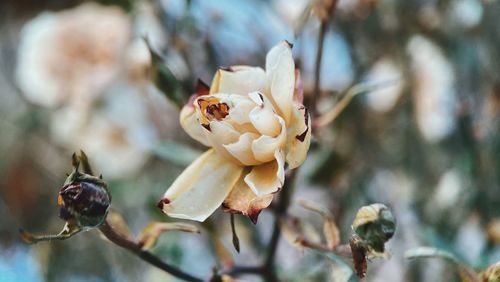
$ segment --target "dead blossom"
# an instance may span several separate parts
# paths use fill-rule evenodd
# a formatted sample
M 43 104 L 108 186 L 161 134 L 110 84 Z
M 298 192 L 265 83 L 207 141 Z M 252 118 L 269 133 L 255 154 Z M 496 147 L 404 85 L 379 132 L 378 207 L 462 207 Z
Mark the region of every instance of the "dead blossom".
M 290 43 L 283 41 L 270 50 L 266 58 L 266 69 L 248 66 L 235 66 L 220 68 L 216 73 L 210 87 L 199 81 L 196 92 L 182 110 L 180 116 L 180 122 L 184 130 L 194 139 L 211 148 L 189 166 L 185 170 L 168 189 L 159 204 L 160 208 L 171 217 L 203 221 L 222 205 L 226 212 L 241 213 L 250 217 L 255 224 L 261 210 L 270 205 L 274 195 L 282 188 L 285 180 L 285 162 L 291 170 L 301 165 L 306 157 L 311 138 L 309 113 L 302 103 L 302 91 L 299 72 L 295 68 Z

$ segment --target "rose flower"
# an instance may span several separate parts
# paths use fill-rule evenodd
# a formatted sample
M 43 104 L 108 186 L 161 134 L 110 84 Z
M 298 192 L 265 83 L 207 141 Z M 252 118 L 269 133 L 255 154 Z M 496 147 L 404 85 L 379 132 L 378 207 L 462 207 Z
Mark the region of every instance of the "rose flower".
M 310 142 L 311 135 L 309 114 L 302 104 L 302 92 L 299 72 L 295 70 L 290 43 L 283 41 L 270 50 L 266 58 L 266 71 L 259 67 L 239 66 L 219 69 L 216 73 L 210 88 L 201 84 L 180 113 L 180 122 L 184 130 L 194 139 L 211 148 L 189 165 L 167 190 L 158 206 L 170 217 L 203 221 L 222 205 L 225 211 L 247 215 L 255 223 L 261 210 L 269 206 L 275 193 L 282 189 L 285 179 L 285 162 L 290 170 L 302 164 L 306 157 Z

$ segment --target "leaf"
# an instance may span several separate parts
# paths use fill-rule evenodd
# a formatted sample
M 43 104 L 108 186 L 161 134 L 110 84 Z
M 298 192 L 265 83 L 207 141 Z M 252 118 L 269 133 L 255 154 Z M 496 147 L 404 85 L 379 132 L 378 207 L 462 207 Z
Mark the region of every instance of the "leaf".
M 403 256 L 408 259 L 423 258 L 441 258 L 447 260 L 455 265 L 458 272 L 460 276 L 462 281 L 467 282 L 480 282 L 479 278 L 476 272 L 470 267 L 466 265 L 462 262 L 452 253 L 445 250 L 432 247 L 420 247 L 408 250 L 407 250 Z
M 354 267 L 356 271 L 357 276 L 360 278 L 364 278 L 366 274 L 368 265 L 367 264 L 367 259 L 366 255 L 367 253 L 367 249 L 363 242 L 357 235 L 353 235 L 350 240 L 349 243 L 351 250 L 353 259 Z
M 301 251 L 304 249 L 304 245 L 301 242 L 302 234 L 299 232 L 298 227 L 298 219 L 296 218 L 290 218 L 288 219 L 280 219 L 280 222 L 281 230 L 284 236 L 285 240 L 289 242 L 292 246 Z
M 195 226 L 190 224 L 177 222 L 152 222 L 145 227 L 140 235 L 138 240 L 138 244 L 142 250 L 147 250 L 154 246 L 159 238 L 164 232 L 171 231 L 179 231 L 191 233 L 200 233 L 199 229 Z
M 354 277 L 353 276 L 354 273 L 350 266 L 339 256 L 335 252 L 327 251 L 315 250 L 313 251 L 328 259 L 332 262 L 331 273 L 332 281 L 337 282 L 341 282 L 352 281 Z
M 327 243 L 327 247 L 332 250 L 340 243 L 340 237 L 338 228 L 333 219 L 332 215 L 329 211 L 322 207 L 316 204 L 309 201 L 302 200 L 298 203 L 305 208 L 318 213 L 323 217 L 324 221 L 323 228 L 323 232 Z
M 190 164 L 197 158 L 202 154 L 202 152 L 185 145 L 175 142 L 170 141 L 166 141 L 156 145 L 152 148 L 152 152 L 159 157 L 172 163 L 181 166 L 186 166 Z
M 235 249 L 239 254 L 240 251 L 240 246 L 239 239 L 236 232 L 234 218 L 234 214 L 231 214 L 230 217 L 231 226 L 232 234 L 232 242 Z
M 420 247 L 412 249 L 406 251 L 404 255 L 406 259 L 425 258 L 433 258 L 437 257 L 445 259 L 450 261 L 454 263 L 458 263 L 459 261 L 457 257 L 453 254 L 450 252 L 440 249 L 432 247 Z
M 41 241 L 64 240 L 69 238 L 77 234 L 83 230 L 77 225 L 76 225 L 74 221 L 68 221 L 63 228 L 60 233 L 53 235 L 54 234 L 46 235 L 35 235 L 22 229 L 19 230 L 20 236 L 23 241 L 27 244 L 34 244 Z
M 187 99 L 187 95 L 184 95 L 184 90 L 181 83 L 170 69 L 167 64 L 165 60 L 157 51 L 153 49 L 148 39 L 144 38 L 146 44 L 151 55 L 152 61 L 152 75 L 151 79 L 159 90 L 164 93 L 167 98 L 180 108 L 186 103 Z

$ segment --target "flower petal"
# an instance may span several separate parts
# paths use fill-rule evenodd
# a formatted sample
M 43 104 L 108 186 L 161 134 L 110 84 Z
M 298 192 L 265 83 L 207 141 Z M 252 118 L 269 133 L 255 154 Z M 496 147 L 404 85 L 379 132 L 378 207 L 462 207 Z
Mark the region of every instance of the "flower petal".
M 233 66 L 228 68 L 219 68 L 214 77 L 210 91 L 210 94 L 220 93 L 243 94 L 241 95 L 247 94 L 253 91 L 258 91 L 265 92 L 268 86 L 268 82 L 265 71 L 261 67 L 239 66 Z
M 290 45 L 287 41 L 283 41 L 271 49 L 266 56 L 266 72 L 270 85 L 270 90 L 272 98 L 279 109 L 282 116 L 288 124 L 292 109 L 292 105 L 295 86 L 295 66 Z
M 248 95 L 257 105 L 249 112 L 248 116 L 254 128 L 260 133 L 264 135 L 273 136 L 277 136 L 280 132 L 281 128 L 280 124 L 275 116 L 275 113 L 273 109 L 273 106 L 269 100 L 262 94 L 258 92 L 253 92 Z
M 172 217 L 192 220 L 203 221 L 215 211 L 223 202 L 241 176 L 243 168 L 225 160 L 211 149 L 206 152 L 185 169 L 181 174 L 168 189 L 165 194 L 159 205 L 163 212 Z
M 264 164 L 253 167 L 250 173 L 245 176 L 244 181 L 252 190 L 257 196 L 262 196 L 278 192 L 282 187 L 284 183 L 285 176 L 284 165 L 285 165 L 283 153 L 279 149 L 275 153 L 275 160 Z
M 234 163 L 241 165 L 240 161 L 227 151 L 224 145 L 233 143 L 237 142 L 242 134 L 237 131 L 227 122 L 221 121 L 223 122 L 216 121 L 212 121 L 207 128 L 206 126 L 205 135 L 209 141 L 212 147 L 216 150 L 218 154 L 231 161 Z
M 182 127 L 189 136 L 194 139 L 206 146 L 210 146 L 210 143 L 206 137 L 204 132 L 205 130 L 199 123 L 195 109 L 192 105 L 186 104 L 182 109 L 180 113 L 180 123 Z
M 232 213 L 240 213 L 249 217 L 255 225 L 257 222 L 258 216 L 262 210 L 270 205 L 273 199 L 273 194 L 258 197 L 247 185 L 242 176 L 231 192 L 225 200 L 223 204 L 224 211 Z
M 251 143 L 260 136 L 254 133 L 248 132 L 243 134 L 242 134 L 237 142 L 225 145 L 223 145 L 226 150 L 233 156 L 240 161 L 243 165 L 248 166 L 258 165 L 263 163 L 260 161 L 256 160 L 251 150 Z
M 281 126 L 281 130 L 278 136 L 274 137 L 265 135 L 263 135 L 257 139 L 252 143 L 252 151 L 256 159 L 263 162 L 268 162 L 274 159 L 275 151 L 282 147 L 286 141 L 286 132 L 285 121 L 280 116 L 276 115 L 275 116 L 277 119 Z
M 303 105 L 297 104 L 293 107 L 291 120 L 290 125 L 287 129 L 286 157 L 286 161 L 290 169 L 296 168 L 302 164 L 306 158 L 308 150 L 310 145 L 311 135 L 311 120 L 308 111 Z

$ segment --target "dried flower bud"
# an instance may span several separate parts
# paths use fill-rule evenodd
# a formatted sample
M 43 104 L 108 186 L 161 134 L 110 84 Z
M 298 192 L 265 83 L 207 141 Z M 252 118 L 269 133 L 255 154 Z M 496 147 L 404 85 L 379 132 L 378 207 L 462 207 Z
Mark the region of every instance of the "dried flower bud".
M 490 282 L 496 282 L 500 281 L 500 261 L 488 267 L 484 272 L 482 276 L 483 280 L 481 281 Z
M 93 176 L 85 154 L 82 152 L 79 157 L 73 156 L 73 164 L 74 168 L 73 172 L 69 175 L 59 193 L 58 200 L 58 204 L 60 207 L 60 211 L 59 215 L 61 219 L 68 221 L 75 221 L 78 226 L 82 228 L 90 228 L 99 226 L 103 222 L 107 215 L 111 200 L 110 194 L 107 189 L 107 184 L 100 178 Z M 81 161 L 84 173 L 77 171 Z
M 394 216 L 386 206 L 382 204 L 373 204 L 371 205 L 362 207 L 358 212 L 352 226 L 355 233 L 372 249 L 377 252 L 384 253 L 384 245 L 394 234 L 396 225 Z

